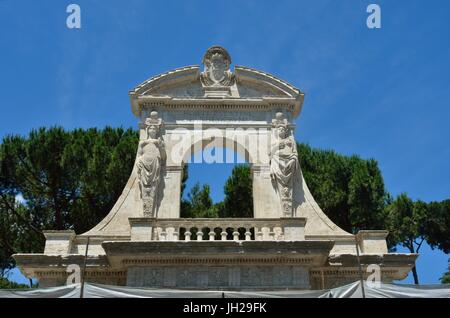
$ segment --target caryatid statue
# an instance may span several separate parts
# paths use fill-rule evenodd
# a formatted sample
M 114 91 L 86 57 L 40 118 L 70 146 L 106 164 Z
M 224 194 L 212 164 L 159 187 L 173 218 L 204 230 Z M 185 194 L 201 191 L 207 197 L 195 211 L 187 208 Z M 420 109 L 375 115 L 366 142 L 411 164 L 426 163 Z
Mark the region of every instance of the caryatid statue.
M 299 171 L 298 153 L 297 152 L 296 143 L 290 129 L 287 119 L 285 119 L 283 113 L 277 113 L 276 118 L 272 121 L 273 135 L 274 140 L 271 144 L 270 161 L 270 174 L 280 198 L 283 217 L 293 217 L 293 189 L 296 176 Z
M 158 118 L 158 113 L 154 110 L 145 121 L 146 139 L 140 141 L 138 148 L 137 173 L 138 171 L 140 193 L 143 204 L 143 212 L 145 217 L 156 217 L 157 196 L 161 177 L 161 168 L 166 159 L 166 154 L 163 140 L 160 133 L 163 125 L 162 119 Z

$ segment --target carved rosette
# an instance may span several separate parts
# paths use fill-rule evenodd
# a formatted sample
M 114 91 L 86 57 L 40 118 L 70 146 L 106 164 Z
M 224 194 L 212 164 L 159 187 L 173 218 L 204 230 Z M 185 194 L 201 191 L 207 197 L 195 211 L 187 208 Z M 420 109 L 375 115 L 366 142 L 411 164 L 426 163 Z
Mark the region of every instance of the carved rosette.
M 288 121 L 284 117 L 283 113 L 277 113 L 276 118 L 272 120 L 273 139 L 270 156 L 270 174 L 275 186 L 280 199 L 282 213 L 284 217 L 294 217 L 293 204 L 293 194 L 294 182 L 299 169 L 298 157 L 295 140 L 294 140 Z
M 213 46 L 207 50 L 203 58 L 204 70 L 201 74 L 200 77 L 203 86 L 208 87 L 212 86 L 215 87 L 225 87 L 230 86 L 234 84 L 234 74 L 230 70 L 231 58 L 227 51 L 223 48 L 219 46 Z
M 146 119 L 144 125 L 146 133 L 146 139 L 140 141 L 138 151 L 137 169 L 139 181 L 140 194 L 143 204 L 143 213 L 145 217 L 156 217 L 156 208 L 158 200 L 158 192 L 160 184 L 161 174 L 162 167 L 166 158 L 164 143 L 161 137 L 161 131 L 163 124 L 162 119 L 158 118 L 157 112 L 152 112 L 149 118 Z

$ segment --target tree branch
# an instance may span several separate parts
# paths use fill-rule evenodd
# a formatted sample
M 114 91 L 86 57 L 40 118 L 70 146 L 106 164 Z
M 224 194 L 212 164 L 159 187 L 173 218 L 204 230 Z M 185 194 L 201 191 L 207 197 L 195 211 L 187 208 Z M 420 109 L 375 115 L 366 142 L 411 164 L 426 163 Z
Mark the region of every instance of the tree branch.
M 421 242 L 418 244 L 415 240 L 416 245 L 418 245 L 416 249 L 416 253 L 418 253 L 421 246 L 425 239 L 423 238 L 425 237 L 421 237 Z
M 44 236 L 42 232 L 42 231 L 37 228 L 32 224 L 25 219 L 17 212 L 15 208 L 11 206 L 11 205 L 5 197 L 3 193 L 0 193 L 0 197 L 6 206 L 8 210 L 9 210 L 17 217 L 28 227 L 32 230 L 37 234 L 43 237 Z

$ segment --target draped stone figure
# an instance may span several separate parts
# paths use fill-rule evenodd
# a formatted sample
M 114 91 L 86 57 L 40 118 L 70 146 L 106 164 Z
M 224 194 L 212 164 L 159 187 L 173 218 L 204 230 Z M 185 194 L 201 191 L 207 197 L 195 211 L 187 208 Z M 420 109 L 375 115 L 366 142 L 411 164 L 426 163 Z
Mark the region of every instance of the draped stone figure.
M 163 139 L 160 137 L 160 133 L 162 125 L 162 120 L 158 118 L 157 112 L 152 112 L 149 118 L 146 119 L 145 124 L 147 139 L 140 141 L 138 149 L 137 172 L 138 172 L 140 193 L 143 204 L 143 212 L 145 217 L 155 217 L 156 215 L 157 196 L 161 177 L 161 168 L 166 158 L 166 156 Z
M 293 217 L 293 193 L 294 181 L 299 170 L 299 165 L 296 144 L 287 121 L 282 113 L 276 113 L 276 119 L 272 120 L 272 125 L 274 132 L 274 140 L 271 145 L 270 160 L 270 174 L 272 179 L 275 184 L 277 192 L 280 198 L 283 217 Z

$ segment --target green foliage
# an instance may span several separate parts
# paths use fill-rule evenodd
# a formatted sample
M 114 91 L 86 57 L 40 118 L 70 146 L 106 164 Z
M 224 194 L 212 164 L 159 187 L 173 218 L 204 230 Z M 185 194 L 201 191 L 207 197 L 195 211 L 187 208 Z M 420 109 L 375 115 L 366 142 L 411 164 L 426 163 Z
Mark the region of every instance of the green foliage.
M 449 267 L 449 271 L 443 274 L 443 275 L 440 279 L 442 284 L 450 284 L 450 265 Z M 449 262 L 450 264 L 450 260 L 449 258 Z
M 10 254 L 21 252 L 42 252 L 44 244 L 43 230 L 54 230 L 73 229 L 78 233 L 88 230 L 100 221 L 112 207 L 123 189 L 132 169 L 138 142 L 138 135 L 136 131 L 108 127 L 102 130 L 93 129 L 66 131 L 58 127 L 47 129 L 32 130 L 27 138 L 19 136 L 6 136 L 0 146 L 0 260 L 4 269 L 14 265 Z M 26 201 L 22 204 L 15 203 L 15 197 L 20 194 Z
M 418 253 L 425 239 L 424 234 L 425 222 L 427 218 L 428 210 L 427 204 L 421 201 L 414 202 L 405 194 L 401 194 L 392 202 L 386 207 L 387 214 L 386 225 L 389 232 L 388 241 L 391 247 L 393 247 L 399 243 L 406 248 L 412 253 Z M 415 284 L 419 284 L 418 276 L 416 267 L 413 267 L 412 271 Z
M 427 241 L 430 246 L 434 248 L 436 247 L 445 252 L 446 253 L 450 253 L 450 200 L 446 200 L 441 202 L 432 202 L 427 205 L 429 209 L 425 223 L 424 233 Z
M 220 217 L 253 217 L 253 202 L 252 183 L 250 167 L 247 165 L 238 165 L 233 168 L 232 173 L 228 180 L 226 182 L 224 187 L 225 197 L 223 207 L 220 212 Z
M 388 241 L 391 250 L 395 250 L 395 245 L 400 244 L 405 247 L 412 253 L 419 253 L 421 247 L 425 241 L 433 248 L 438 248 L 447 254 L 450 250 L 449 240 L 450 212 L 450 200 L 426 203 L 420 200 L 413 202 L 406 194 L 402 194 L 386 206 L 387 217 L 385 223 L 386 228 L 389 232 Z M 415 283 L 418 285 L 419 281 L 416 266 L 412 270 Z M 450 273 L 446 273 L 440 280 L 448 280 Z
M 97 224 L 109 211 L 121 193 L 133 167 L 138 141 L 138 133 L 133 130 L 115 129 L 108 127 L 102 130 L 94 129 L 66 131 L 60 127 L 32 130 L 27 137 L 6 136 L 0 146 L 0 277 L 15 264 L 10 255 L 22 252 L 42 252 L 44 244 L 43 230 L 73 229 L 78 233 L 82 233 Z M 425 203 L 420 201 L 414 202 L 403 194 L 393 200 L 385 190 L 382 176 L 376 160 L 364 160 L 356 156 L 343 156 L 333 151 L 314 149 L 304 144 L 298 144 L 299 157 L 305 179 L 313 195 L 330 219 L 346 231 L 353 232 L 363 229 L 386 229 L 390 231 L 389 244 L 392 248 L 399 243 L 414 252 L 418 251 L 424 240 L 447 253 L 450 249 L 450 201 Z M 197 184 L 191 189 L 186 199 L 181 199 L 181 216 L 196 218 L 227 217 L 253 217 L 252 183 L 249 165 L 239 165 L 234 168 L 224 187 L 225 200 L 213 205 L 209 186 Z M 189 170 L 184 166 L 181 193 L 185 191 Z M 25 199 L 22 203 L 15 201 L 19 194 Z M 448 273 L 442 279 L 447 280 Z
M 188 166 L 189 165 L 185 164 L 183 166 L 182 176 L 181 187 L 181 197 L 183 197 L 183 193 L 184 193 L 186 187 L 186 183 L 189 175 L 188 170 Z
M 384 207 L 388 196 L 385 190 L 382 175 L 375 160 L 364 160 L 356 156 L 351 157 L 340 155 L 332 151 L 314 149 L 305 144 L 298 144 L 299 158 L 306 183 L 319 205 L 334 223 L 350 233 L 362 229 L 384 229 Z
M 181 217 L 192 218 L 236 217 L 253 217 L 252 182 L 250 168 L 248 165 L 238 165 L 232 169 L 232 174 L 228 179 L 224 187 L 225 197 L 224 201 L 214 205 L 210 196 L 210 189 L 209 185 L 203 185 L 201 188 L 199 183 L 195 184 L 191 189 L 188 195 L 188 200 L 182 199 L 181 204 L 180 213 Z M 185 187 L 185 179 L 182 185 L 182 192 Z M 183 174 L 188 175 L 187 172 Z
M 88 230 L 100 220 L 112 207 L 122 192 L 125 185 L 130 175 L 134 162 L 137 149 L 138 140 L 138 136 L 136 132 L 132 130 L 114 129 L 108 127 L 101 131 L 92 128 L 85 133 L 81 132 L 78 145 L 73 147 L 74 154 L 81 152 L 80 156 L 75 155 L 71 157 L 76 161 L 79 158 L 83 158 L 84 163 L 77 172 L 79 176 L 79 183 L 77 188 L 78 194 L 72 204 L 73 212 L 69 214 L 69 222 L 73 227 L 76 232 L 83 232 Z
M 450 284 L 450 271 L 448 272 L 446 272 L 441 279 L 440 278 L 442 284 Z
M 191 218 L 213 218 L 218 217 L 217 210 L 213 207 L 213 203 L 210 194 L 210 189 L 209 185 L 203 185 L 201 188 L 199 183 L 196 183 L 191 189 L 188 195 L 188 200 L 184 204 L 183 213 L 182 217 Z
M 15 198 L 10 195 L 5 195 L 0 198 L 0 277 L 4 277 L 7 271 L 15 266 L 14 260 L 12 259 L 11 255 L 16 253 L 25 252 L 32 250 L 39 250 L 42 244 L 41 235 L 37 234 L 30 226 L 32 222 L 32 216 L 23 204 L 15 202 Z
M 405 194 L 401 194 L 391 203 L 386 207 L 387 215 L 386 226 L 389 231 L 389 241 L 393 243 L 392 245 L 400 243 L 405 247 L 409 249 L 411 253 L 416 253 L 420 248 L 424 239 L 424 230 L 428 212 L 428 208 L 427 204 L 421 201 L 414 202 Z
M 5 278 L 0 278 L 0 289 L 28 289 L 31 287 L 29 286 L 24 284 L 20 284 L 13 282 L 12 282 Z
M 186 188 L 186 184 L 188 177 L 188 165 L 184 164 L 183 168 L 183 172 L 181 184 L 181 189 L 180 208 L 180 217 L 189 217 L 190 213 L 191 213 L 190 209 L 190 205 L 189 201 L 184 199 L 184 192 Z

